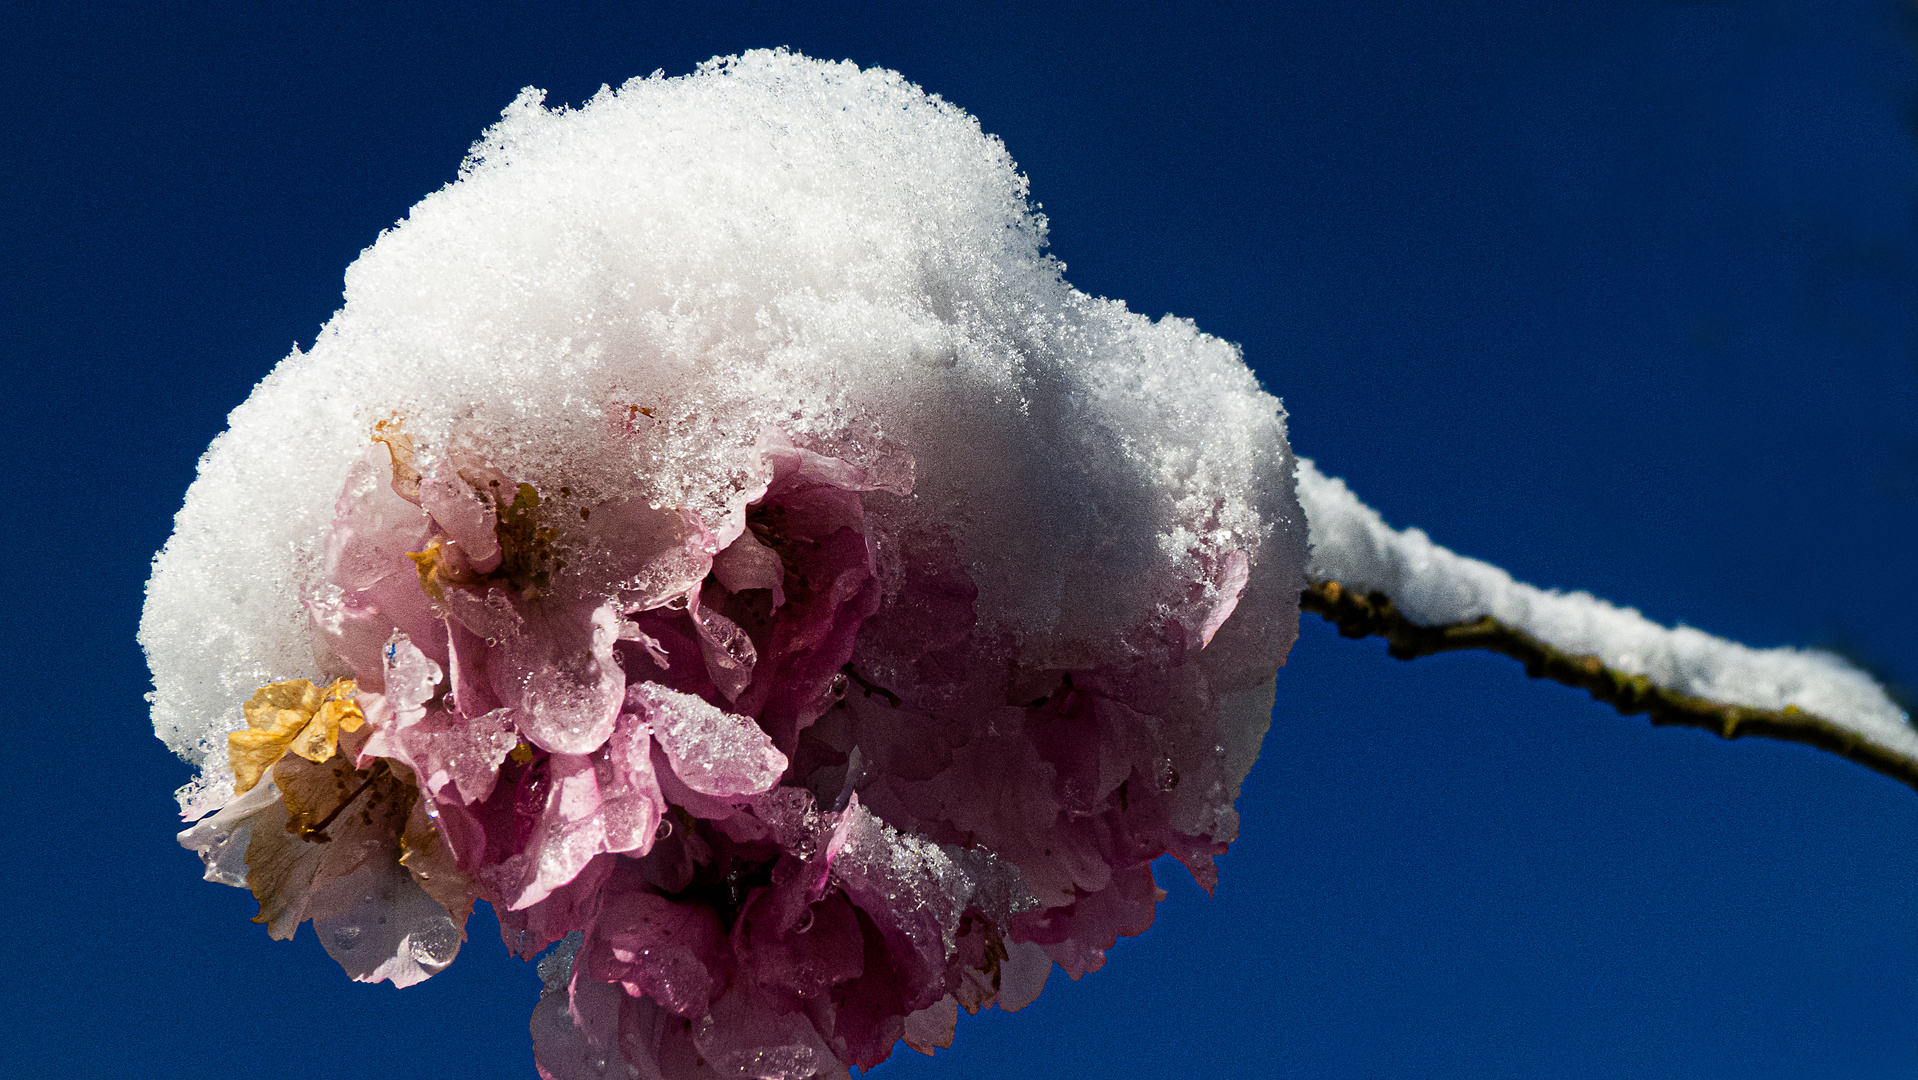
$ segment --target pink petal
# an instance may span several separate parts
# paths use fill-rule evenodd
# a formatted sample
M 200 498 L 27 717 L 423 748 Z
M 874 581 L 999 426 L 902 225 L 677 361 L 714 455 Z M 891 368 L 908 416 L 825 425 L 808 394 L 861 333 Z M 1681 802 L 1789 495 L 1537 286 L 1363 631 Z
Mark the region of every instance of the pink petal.
M 954 1040 L 958 1011 L 958 1001 L 950 994 L 932 1005 L 908 1015 L 904 1022 L 904 1040 L 912 1049 L 931 1057 L 935 1048 L 950 1048 Z
M 432 709 L 417 723 L 401 729 L 397 739 L 406 752 L 402 759 L 411 764 L 427 793 L 438 799 L 448 784 L 452 784 L 461 803 L 471 803 L 489 798 L 497 781 L 500 766 L 520 740 L 507 710 L 499 709 L 471 719 Z
M 308 598 L 306 604 L 314 622 L 335 652 L 368 690 L 379 690 L 381 651 L 396 627 L 419 642 L 430 654 L 438 652 L 428 625 L 435 619 L 431 604 L 418 585 L 417 569 L 406 554 L 425 545 L 430 522 L 424 511 L 394 493 L 390 483 L 391 465 L 385 448 L 376 445 L 352 466 L 337 502 L 325 554 L 325 576 L 332 589 Z
M 1036 1000 L 1048 979 L 1053 963 L 1041 946 L 1028 942 L 1006 942 L 1007 958 L 1000 964 L 1000 988 L 996 1000 L 998 1007 L 1006 1012 L 1017 1012 Z
M 491 498 L 483 496 L 454 471 L 449 461 L 443 461 L 420 485 L 421 505 L 457 549 L 466 564 L 479 573 L 489 572 L 500 565 L 502 554 L 495 530 L 498 522 L 496 510 Z
M 1210 612 L 1206 614 L 1200 624 L 1198 645 L 1201 649 L 1208 645 L 1218 630 L 1235 610 L 1249 577 L 1249 562 L 1247 552 L 1236 549 L 1228 554 L 1221 570 L 1218 586 L 1219 598 Z
M 589 925 L 598 900 L 598 892 L 615 868 L 615 858 L 603 855 L 593 859 L 570 881 L 556 888 L 542 899 L 515 910 L 495 900 L 493 907 L 499 921 L 503 941 L 512 952 L 522 958 L 531 958 L 549 945 L 576 931 L 584 931 Z M 489 876 L 482 870 L 482 882 Z
M 704 903 L 677 903 L 646 890 L 637 875 L 615 874 L 601 895 L 599 906 L 580 953 L 577 971 L 582 978 L 623 985 L 629 994 L 646 994 L 677 1015 L 695 1018 L 704 1015 L 722 984 L 725 938 L 717 913 Z
M 719 797 L 752 795 L 766 791 L 776 783 L 789 762 L 752 719 L 724 712 L 700 698 L 672 691 L 653 683 L 642 683 L 628 690 L 627 705 L 643 716 L 667 757 L 677 778 L 698 793 Z
M 714 558 L 713 575 L 724 588 L 735 593 L 750 589 L 765 589 L 772 593 L 774 610 L 786 603 L 783 586 L 784 568 L 777 553 L 759 541 L 751 532 L 747 530 Z
M 466 935 L 442 906 L 423 890 L 398 862 L 390 859 L 369 859 L 340 885 L 354 890 L 359 900 L 350 910 L 335 916 L 314 918 L 314 928 L 328 954 L 357 982 L 389 981 L 401 988 L 418 983 L 441 971 L 453 961 Z
M 520 632 L 503 643 L 498 665 L 490 665 L 495 693 L 504 704 L 515 710 L 515 722 L 530 741 L 554 753 L 585 754 L 603 744 L 612 732 L 623 696 L 625 676 L 613 653 L 620 618 L 612 604 L 591 606 L 542 600 L 518 606 L 526 623 Z
M 652 848 L 665 808 L 665 801 L 656 778 L 652 758 L 650 733 L 635 715 L 624 714 L 613 736 L 599 754 L 603 802 L 600 812 L 604 820 L 606 851 L 644 855 Z
M 451 678 L 453 703 L 462 715 L 476 717 L 499 708 L 500 703 L 492 691 L 484 667 L 487 648 L 484 640 L 460 622 L 449 618 L 443 620 L 447 629 L 449 672 Z
M 557 889 L 573 881 L 594 857 L 605 852 L 605 822 L 595 812 L 600 806 L 594 762 L 585 755 L 554 754 L 550 759 L 544 808 L 524 848 L 494 868 L 482 872 L 482 880 L 512 909 L 523 909 L 543 901 Z
M 781 1012 L 754 999 L 745 989 L 735 987 L 713 1004 L 711 1013 L 696 1023 L 692 1039 L 717 1076 L 779 1080 L 807 1080 L 839 1070 L 839 1061 L 804 1012 Z
M 620 1042 L 621 1018 L 624 996 L 618 987 L 587 981 L 569 987 L 565 983 L 541 995 L 530 1022 L 536 1069 L 542 1080 L 632 1080 L 635 1075 L 622 1058 Z M 647 1080 L 658 1080 L 657 1072 Z

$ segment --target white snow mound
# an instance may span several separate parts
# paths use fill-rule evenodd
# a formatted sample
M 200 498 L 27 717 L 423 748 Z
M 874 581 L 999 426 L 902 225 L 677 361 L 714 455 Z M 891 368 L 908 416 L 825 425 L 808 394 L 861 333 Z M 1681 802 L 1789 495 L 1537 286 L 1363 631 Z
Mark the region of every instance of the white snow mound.
M 1282 413 L 1230 345 L 1175 317 L 1153 321 L 1066 284 L 1012 158 L 970 115 L 890 73 L 777 52 L 713 60 L 688 77 L 634 80 L 575 109 L 545 109 L 541 91 L 526 89 L 472 150 L 456 181 L 425 198 L 347 269 L 344 304 L 305 354 L 296 349 L 256 388 L 206 454 L 151 579 L 140 636 L 154 674 L 154 728 L 176 753 L 206 766 L 205 791 L 225 784 L 224 735 L 243 724 L 239 704 L 265 682 L 330 673 L 302 604 L 318 586 L 335 497 L 378 422 L 399 417 L 428 468 L 454 435 L 476 440 L 499 468 L 538 487 L 632 493 L 718 521 L 745 483 L 756 440 L 770 427 L 881 473 L 911 459 L 912 494 L 887 510 L 894 536 L 926 524 L 948 532 L 979 589 L 980 624 L 999 627 L 1029 660 L 1069 665 L 1143 646 L 1124 635 L 1140 614 L 1220 590 L 1215 568 L 1246 551 L 1252 572 L 1237 614 L 1206 652 L 1207 676 L 1221 693 L 1262 685 L 1293 636 L 1305 549 Z
M 1504 569 L 1441 548 L 1419 529 L 1393 530 L 1338 479 L 1325 477 L 1308 458 L 1298 460 L 1297 493 L 1309 523 L 1308 579 L 1315 583 L 1336 581 L 1349 590 L 1384 593 L 1415 625 L 1438 626 L 1490 616 L 1568 654 L 1595 657 L 1618 672 L 1643 676 L 1661 688 L 1722 703 L 1772 711 L 1794 706 L 1829 721 L 1883 748 L 1918 760 L 1918 730 L 1872 677 L 1829 653 L 1791 648 L 1755 649 L 1684 626 L 1665 628 L 1630 608 L 1619 608 L 1584 592 L 1560 593 L 1517 582 Z

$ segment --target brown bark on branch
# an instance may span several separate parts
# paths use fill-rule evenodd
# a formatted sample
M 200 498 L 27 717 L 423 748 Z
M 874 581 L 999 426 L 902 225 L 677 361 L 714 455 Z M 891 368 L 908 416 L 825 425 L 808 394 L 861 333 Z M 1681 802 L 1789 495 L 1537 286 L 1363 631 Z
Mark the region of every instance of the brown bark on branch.
M 1383 637 L 1392 656 L 1405 660 L 1456 650 L 1485 650 L 1517 659 L 1531 678 L 1546 678 L 1585 691 L 1626 715 L 1648 713 L 1653 725 L 1698 727 L 1728 739 L 1755 736 L 1800 743 L 1835 753 L 1918 789 L 1918 760 L 1875 744 L 1823 718 L 1793 706 L 1772 710 L 1725 704 L 1682 694 L 1654 685 L 1645 676 L 1626 674 L 1605 666 L 1597 657 L 1571 655 L 1487 616 L 1472 621 L 1429 627 L 1412 624 L 1383 593 L 1358 594 L 1335 581 L 1308 585 L 1301 595 L 1301 608 L 1333 622 L 1343 637 Z

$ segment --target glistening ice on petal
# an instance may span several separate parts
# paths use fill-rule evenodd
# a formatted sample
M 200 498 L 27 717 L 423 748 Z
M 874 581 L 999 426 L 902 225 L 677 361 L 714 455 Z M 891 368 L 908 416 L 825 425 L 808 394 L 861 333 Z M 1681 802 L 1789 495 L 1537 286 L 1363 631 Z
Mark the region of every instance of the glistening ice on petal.
M 544 1076 L 836 1076 L 883 1061 L 903 1038 L 925 1050 L 948 1044 L 958 1010 L 1029 1004 L 1056 960 L 1077 978 L 1152 919 L 1152 859 L 1171 852 L 1209 887 L 1238 823 L 1232 804 L 1269 723 L 1275 673 L 1295 636 L 1305 548 L 1282 412 L 1229 345 L 1174 317 L 1153 321 L 1067 285 L 1014 162 L 971 116 L 889 73 L 761 51 L 708 64 L 687 78 L 635 80 L 576 109 L 547 110 L 529 89 L 471 151 L 456 182 L 427 197 L 348 269 L 343 310 L 254 391 L 208 454 L 154 573 L 143 623 L 159 735 L 218 782 L 235 766 L 276 778 L 185 836 L 220 881 L 244 877 L 280 937 L 310 918 L 350 975 L 408 980 L 432 973 L 475 896 L 491 901 L 509 947 L 527 957 L 575 933 L 582 952 L 535 1011 L 536 1063 Z M 347 678 L 362 727 L 275 715 L 227 752 L 256 689 Z

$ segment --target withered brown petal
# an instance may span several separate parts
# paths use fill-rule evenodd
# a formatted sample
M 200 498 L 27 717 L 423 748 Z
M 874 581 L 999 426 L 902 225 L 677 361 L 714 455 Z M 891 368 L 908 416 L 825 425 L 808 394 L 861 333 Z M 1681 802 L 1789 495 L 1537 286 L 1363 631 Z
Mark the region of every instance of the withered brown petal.
M 416 798 L 400 841 L 401 853 L 400 862 L 424 891 L 443 907 L 460 930 L 464 941 L 464 926 L 478 894 L 478 887 L 456 864 L 454 853 L 427 812 L 429 800 Z

